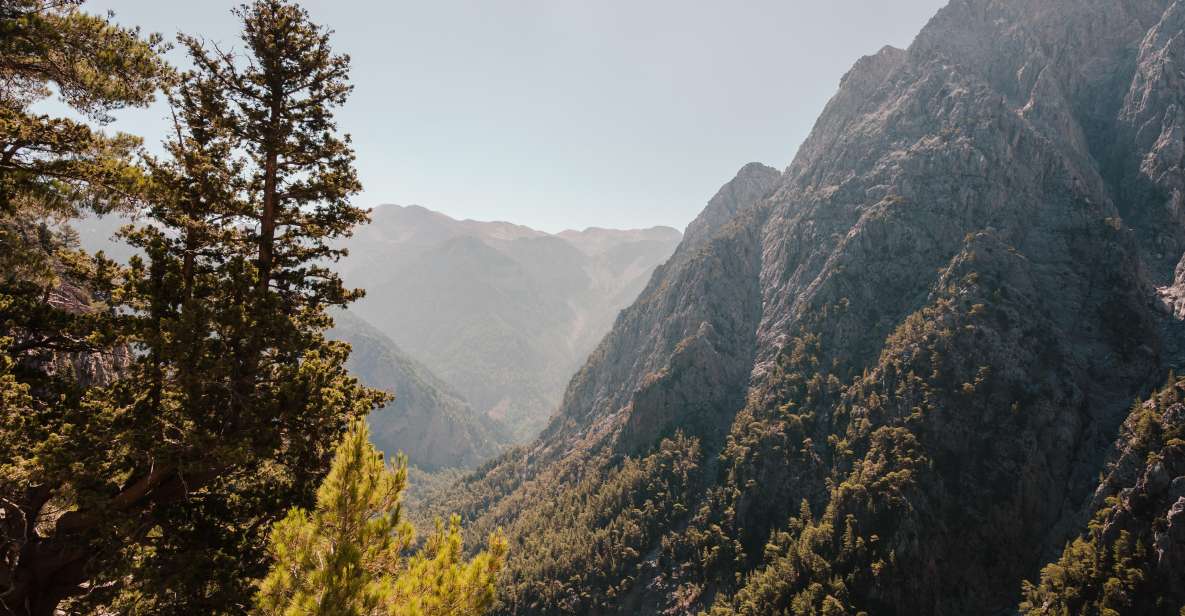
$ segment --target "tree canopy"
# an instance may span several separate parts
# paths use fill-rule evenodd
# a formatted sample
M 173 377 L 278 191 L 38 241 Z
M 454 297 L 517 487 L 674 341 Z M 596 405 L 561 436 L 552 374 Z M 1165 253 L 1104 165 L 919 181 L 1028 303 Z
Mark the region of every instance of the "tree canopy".
M 314 615 L 355 616 L 389 614 L 416 616 L 474 616 L 485 613 L 495 600 L 495 581 L 504 561 L 506 542 L 499 534 L 490 535 L 487 549 L 466 562 L 463 558 L 459 518 L 454 517 L 447 526 L 439 522 L 424 546 L 409 557 L 404 556 L 414 544 L 414 529 L 403 518 L 400 500 L 407 483 L 406 460 L 388 466 L 370 440 L 365 421 L 354 422 L 338 447 L 328 476 L 318 490 L 316 506 L 311 512 L 296 507 L 271 530 L 270 551 L 275 561 L 257 596 L 260 614 L 292 616 Z
M 312 507 L 337 443 L 348 426 L 390 398 L 386 393 L 363 387 L 345 368 L 349 346 L 325 339 L 330 308 L 344 306 L 362 294 L 345 286 L 331 267 L 342 252 L 332 247 L 368 217 L 349 200 L 359 189 L 349 137 L 339 132 L 332 118 L 349 93 L 349 60 L 330 47 L 330 34 L 293 1 L 258 0 L 235 10 L 243 25 L 241 53 L 207 46 L 195 37 L 178 37 L 194 68 L 176 72 L 161 59 L 162 40 L 82 11 L 80 1 L 0 0 L 0 613 L 48 615 L 59 609 L 127 613 L 247 613 L 258 581 L 269 571 L 269 530 L 290 507 Z M 139 251 L 126 265 L 81 251 L 66 223 L 79 216 L 113 210 L 135 216 L 120 236 Z M 148 104 L 158 95 L 166 97 L 175 122 L 161 157 L 145 154 L 138 138 L 106 130 L 115 109 Z M 447 527 L 429 541 L 431 562 L 461 564 L 455 528 Z M 85 119 L 54 118 L 34 111 L 34 104 L 55 95 Z M 428 561 L 414 559 L 405 566 L 425 568 Z

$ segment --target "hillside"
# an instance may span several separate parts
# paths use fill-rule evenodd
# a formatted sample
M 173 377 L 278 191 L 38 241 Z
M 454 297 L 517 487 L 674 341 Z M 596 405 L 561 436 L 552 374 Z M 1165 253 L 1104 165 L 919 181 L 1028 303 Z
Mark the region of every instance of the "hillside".
M 557 407 L 565 384 L 610 327 L 619 310 L 635 300 L 655 267 L 669 256 L 681 237 L 674 229 L 567 231 L 554 236 L 510 223 L 459 221 L 421 207 L 383 206 L 373 209 L 372 222 L 349 241 L 350 256 L 342 265 L 348 283 L 367 289 L 367 295 L 353 309 L 462 394 L 476 410 L 505 423 L 519 440 L 534 437 Z
M 1131 418 L 1132 400 L 1154 391 L 1184 359 L 1181 297 L 1185 296 L 1185 222 L 1181 218 L 1185 140 L 1185 5 L 1173 1 L 955 0 L 932 19 L 906 51 L 887 47 L 852 67 L 789 167 L 780 175 L 751 164 L 725 185 L 568 386 L 560 412 L 532 445 L 509 453 L 458 484 L 438 508 L 463 510 L 474 537 L 504 526 L 512 539 L 503 614 L 1001 614 L 1023 606 L 1022 588 L 1083 532 L 1113 483 L 1099 484 L 1108 462 L 1126 447 L 1119 427 Z M 1121 613 L 1177 614 L 1185 602 L 1178 587 L 1116 578 L 1110 604 Z M 1158 490 L 1147 518 L 1104 513 L 1148 536 L 1146 519 L 1177 520 L 1176 505 Z M 1133 569 L 1147 566 L 1156 551 L 1146 544 L 1132 552 Z M 1155 483 L 1179 481 L 1175 461 L 1153 472 Z M 1159 521 L 1154 545 L 1176 540 Z M 1065 600 L 1074 591 L 1056 583 L 1044 590 Z M 1054 610 L 1049 598 L 1025 611 Z
M 390 456 L 403 451 L 411 465 L 427 471 L 449 468 L 473 467 L 495 456 L 509 442 L 510 436 L 501 425 L 486 416 L 474 412 L 468 403 L 422 365 L 405 355 L 398 346 L 374 327 L 349 312 L 339 312 L 334 316 L 335 326 L 328 333 L 328 337 L 348 342 L 353 350 L 346 365 L 365 385 L 393 393 L 396 397 L 392 404 L 372 412 L 369 418 L 372 438 L 376 446 Z

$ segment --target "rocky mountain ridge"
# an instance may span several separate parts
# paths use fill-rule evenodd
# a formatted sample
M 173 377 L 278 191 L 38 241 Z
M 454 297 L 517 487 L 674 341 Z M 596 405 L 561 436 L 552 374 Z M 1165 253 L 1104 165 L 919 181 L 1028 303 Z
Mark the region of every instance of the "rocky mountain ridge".
M 907 50 L 889 48 L 856 62 L 792 163 L 781 175 L 750 165 L 724 187 L 571 382 L 556 418 L 533 445 L 504 456 L 464 481 L 440 507 L 464 511 L 476 535 L 504 526 L 513 540 L 504 614 L 671 614 L 952 614 L 1057 613 L 1054 602 L 1022 604 L 1022 587 L 1086 528 L 1097 506 L 1092 497 L 1134 399 L 1155 389 L 1184 359 L 1179 305 L 1183 240 L 1185 5 L 1172 0 L 955 0 L 936 15 Z M 1119 613 L 1140 613 L 1139 587 L 1116 578 Z M 1176 614 L 1185 598 L 1169 594 L 1151 613 Z

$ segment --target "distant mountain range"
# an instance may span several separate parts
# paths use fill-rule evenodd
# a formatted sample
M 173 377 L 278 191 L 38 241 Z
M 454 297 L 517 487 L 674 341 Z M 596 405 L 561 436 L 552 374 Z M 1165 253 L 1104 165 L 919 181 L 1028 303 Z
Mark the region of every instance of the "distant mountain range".
M 636 299 L 657 266 L 672 254 L 683 235 L 669 226 L 635 230 L 593 228 L 551 234 L 511 223 L 457 220 L 419 206 L 382 205 L 372 211 L 373 224 L 362 226 L 346 245 L 351 254 L 338 265 L 350 286 L 367 289 L 367 297 L 335 316 L 337 325 L 330 336 L 352 343 L 351 368 L 366 384 L 396 392 L 396 403 L 371 415 L 375 443 L 390 454 L 404 450 L 412 464 L 425 470 L 475 466 L 510 444 L 534 437 L 560 403 L 566 383 L 612 326 L 618 312 Z M 74 226 L 84 247 L 125 262 L 135 251 L 112 237 L 127 220 L 111 216 L 79 220 Z
M 347 284 L 367 289 L 367 296 L 350 309 L 421 362 L 468 401 L 476 412 L 503 422 L 517 441 L 535 436 L 561 401 L 564 386 L 609 329 L 620 310 L 635 300 L 656 267 L 672 254 L 682 235 L 668 226 L 639 230 L 588 229 L 551 234 L 511 223 L 458 220 L 422 207 L 385 205 L 373 210 L 371 224 L 361 228 L 348 244 L 350 255 L 341 265 Z

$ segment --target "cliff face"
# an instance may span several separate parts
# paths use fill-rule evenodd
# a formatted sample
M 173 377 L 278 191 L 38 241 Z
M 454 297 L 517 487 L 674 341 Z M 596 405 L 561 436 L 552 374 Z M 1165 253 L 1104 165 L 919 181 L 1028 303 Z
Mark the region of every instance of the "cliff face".
M 745 613 L 996 614 L 1018 609 L 1022 580 L 1034 577 L 1090 519 L 1100 471 L 1133 399 L 1153 389 L 1182 359 L 1183 158 L 1185 154 L 1185 4 L 1168 0 L 955 0 L 932 20 L 908 50 L 885 49 L 851 69 L 789 168 L 779 178 L 749 166 L 720 193 L 739 203 L 710 206 L 569 386 L 561 412 L 532 448 L 505 457 L 462 484 L 453 503 L 473 518 L 477 532 L 502 524 L 519 543 L 510 569 L 508 613 Z M 546 547 L 554 542 L 572 546 L 565 554 Z
M 689 226 L 686 238 L 670 260 L 658 269 L 636 302 L 620 314 L 613 329 L 570 383 L 560 413 L 539 441 L 540 446 L 557 446 L 563 434 L 574 434 L 600 418 L 619 417 L 632 407 L 636 392 L 642 396 L 641 407 L 668 406 L 679 402 L 659 400 L 672 379 L 684 379 L 686 388 L 694 389 L 707 384 L 695 382 L 705 375 L 717 385 L 711 392 L 694 392 L 711 397 L 698 403 L 704 409 L 742 405 L 755 343 L 754 334 L 761 310 L 757 276 L 761 262 L 759 240 L 753 222 L 763 215 L 754 207 L 773 187 L 778 177 L 768 166 L 748 165 L 731 181 L 723 186 L 700 217 Z M 653 428 L 656 434 L 670 432 L 672 417 L 662 421 L 637 421 L 638 429 Z M 634 414 L 641 420 L 645 411 Z

